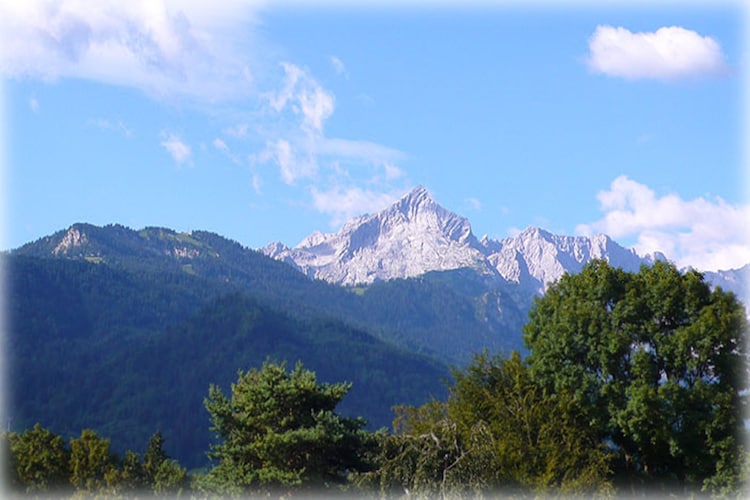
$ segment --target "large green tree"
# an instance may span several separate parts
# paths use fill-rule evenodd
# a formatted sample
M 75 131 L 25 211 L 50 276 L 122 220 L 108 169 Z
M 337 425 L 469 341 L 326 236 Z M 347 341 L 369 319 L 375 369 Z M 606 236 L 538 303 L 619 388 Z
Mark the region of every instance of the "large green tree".
M 299 362 L 292 371 L 287 371 L 285 364 L 266 362 L 261 368 L 239 373 L 238 381 L 231 386 L 231 398 L 226 397 L 218 387 L 211 386 L 205 404 L 212 420 L 212 429 L 220 439 L 219 444 L 213 445 L 210 456 L 219 462 L 204 481 L 203 487 L 225 493 L 263 492 L 301 488 L 319 488 L 345 482 L 350 471 L 366 470 L 367 466 L 365 457 L 375 442 L 371 434 L 363 429 L 365 421 L 361 419 L 343 418 L 333 411 L 350 389 L 350 383 L 319 384 L 313 371 L 305 370 Z
M 616 468 L 621 478 L 642 481 L 651 486 L 683 491 L 701 487 L 719 492 L 738 489 L 743 455 L 743 412 L 746 402 L 748 368 L 745 310 L 732 294 L 709 287 L 697 271 L 679 272 L 673 265 L 662 262 L 642 267 L 639 273 L 627 273 L 600 261 L 592 261 L 578 275 L 565 275 L 534 303 L 523 337 L 531 353 L 528 359 L 532 375 L 550 398 L 572 395 L 584 419 L 617 456 Z

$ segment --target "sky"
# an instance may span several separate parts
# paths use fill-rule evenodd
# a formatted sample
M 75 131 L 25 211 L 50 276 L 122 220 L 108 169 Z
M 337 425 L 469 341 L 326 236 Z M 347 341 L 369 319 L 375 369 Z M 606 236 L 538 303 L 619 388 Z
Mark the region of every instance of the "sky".
M 750 263 L 750 205 L 747 200 L 745 24 L 749 15 L 739 2 L 616 3 L 608 5 L 556 2 L 453 3 L 448 1 L 366 2 L 354 9 L 338 2 L 170 1 L 0 0 L 0 74 L 2 78 L 3 249 L 10 249 L 81 222 L 213 231 L 255 249 L 277 240 L 293 247 L 312 231 L 334 232 L 350 217 L 381 210 L 419 184 L 428 189 L 439 204 L 469 219 L 476 237 L 505 238 L 533 225 L 567 236 L 604 233 L 643 254 L 660 250 L 678 265 L 706 270 L 731 269 Z

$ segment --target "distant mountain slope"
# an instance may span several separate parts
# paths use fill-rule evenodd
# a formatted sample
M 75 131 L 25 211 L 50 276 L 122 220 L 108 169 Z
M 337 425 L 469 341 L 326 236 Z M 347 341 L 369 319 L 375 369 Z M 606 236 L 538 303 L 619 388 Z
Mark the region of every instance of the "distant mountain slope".
M 158 276 L 182 283 L 189 278 L 199 282 L 204 298 L 238 290 L 251 295 L 265 304 L 299 318 L 327 316 L 339 318 L 384 340 L 413 351 L 429 355 L 448 363 L 465 364 L 475 352 L 485 348 L 494 351 L 522 348 L 520 329 L 525 320 L 525 310 L 518 307 L 514 294 L 517 286 L 504 280 L 495 273 L 468 268 L 460 273 L 452 272 L 442 279 L 435 276 L 404 281 L 379 282 L 376 288 L 356 293 L 321 280 L 310 279 L 292 267 L 212 233 L 202 232 L 180 233 L 164 228 L 148 228 L 136 231 L 117 225 L 99 227 L 87 224 L 75 224 L 69 228 L 12 251 L 12 256 L 31 256 L 55 260 L 70 260 L 132 273 Z M 458 275 L 471 276 L 468 280 L 457 279 Z M 456 331 L 462 331 L 460 339 L 455 336 Z
M 586 263 L 594 259 L 602 259 L 617 267 L 630 271 L 637 271 L 642 264 L 653 262 L 653 258 L 642 258 L 633 251 L 624 248 L 605 235 L 597 235 L 591 238 L 580 236 L 559 236 L 538 228 L 530 227 L 513 237 L 506 238 L 499 242 L 483 239 L 482 243 L 486 251 L 487 259 L 496 271 L 507 280 L 538 292 L 543 292 L 548 284 L 558 279 L 565 273 L 578 273 Z
M 340 411 L 368 419 L 373 427 L 388 426 L 392 418 L 391 407 L 397 404 L 420 404 L 432 396 L 444 396 L 443 380 L 449 375 L 446 365 L 391 345 L 335 317 L 292 315 L 261 302 L 246 291 L 225 289 L 218 283 L 185 272 L 139 272 L 77 260 L 13 256 L 6 257 L 8 317 L 7 356 L 11 362 L 8 371 L 8 405 L 3 421 L 11 421 L 13 429 L 22 429 L 39 422 L 68 437 L 90 426 L 111 439 L 118 450 L 141 449 L 155 430 L 162 429 L 170 452 L 188 466 L 204 464 L 209 438 L 209 419 L 201 404 L 211 382 L 227 387 L 236 377 L 237 370 L 258 366 L 267 358 L 302 362 L 326 381 L 351 381 L 355 385 Z
M 750 276 L 750 263 L 741 268 L 730 270 L 723 270 L 715 272 L 704 272 L 705 280 L 717 287 L 718 286 L 727 291 L 734 293 L 746 306 L 746 308 L 750 307 L 750 289 L 748 289 L 748 279 Z

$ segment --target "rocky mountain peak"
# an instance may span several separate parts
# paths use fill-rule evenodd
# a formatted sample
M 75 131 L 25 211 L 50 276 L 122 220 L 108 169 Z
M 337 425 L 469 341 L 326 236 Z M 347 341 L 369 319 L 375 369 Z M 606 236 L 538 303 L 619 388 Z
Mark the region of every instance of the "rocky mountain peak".
M 278 245 L 263 249 L 266 254 L 279 260 L 293 263 L 309 276 L 348 285 L 420 275 L 430 271 L 471 267 L 481 267 L 484 257 L 479 249 L 480 245 L 472 233 L 469 221 L 440 206 L 423 186 L 417 186 L 390 206 L 375 214 L 358 217 L 347 222 L 339 232 L 326 234 L 315 232 L 291 250 Z
M 473 235 L 469 221 L 439 205 L 424 186 L 419 185 L 381 212 L 356 218 L 346 223 L 339 232 L 326 234 L 315 232 L 293 249 L 278 245 L 264 248 L 266 255 L 294 264 L 309 276 L 340 284 L 350 285 L 397 278 L 414 277 L 428 272 L 470 268 L 510 283 L 522 284 L 538 293 L 543 292 L 549 284 L 567 272 L 577 272 L 591 259 L 602 258 L 628 270 L 636 270 L 644 260 L 633 251 L 625 249 L 603 234 L 590 238 L 579 236 L 559 236 L 537 227 L 529 227 L 518 234 L 498 241 L 485 237 L 480 241 Z
M 428 191 L 423 186 L 419 185 L 413 189 L 399 200 L 391 207 L 394 211 L 398 211 L 409 219 L 414 219 L 420 210 L 434 210 L 437 204 L 431 197 Z
M 55 247 L 52 252 L 55 255 L 67 255 L 72 249 L 80 247 L 87 244 L 89 241 L 88 237 L 84 231 L 84 228 L 80 225 L 73 225 L 68 229 Z

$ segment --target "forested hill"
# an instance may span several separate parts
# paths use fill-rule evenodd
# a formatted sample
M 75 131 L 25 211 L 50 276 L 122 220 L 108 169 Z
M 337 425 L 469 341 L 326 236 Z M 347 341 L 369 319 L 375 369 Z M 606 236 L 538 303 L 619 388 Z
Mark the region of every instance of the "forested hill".
M 310 279 L 290 266 L 208 232 L 179 233 L 158 227 L 136 231 L 120 226 L 99 227 L 80 224 L 5 254 L 8 312 L 9 405 L 1 419 L 17 431 L 39 423 L 63 435 L 75 435 L 88 426 L 113 439 L 115 450 L 137 449 L 157 430 L 162 430 L 168 452 L 188 467 L 204 465 L 210 424 L 202 404 L 211 383 L 226 387 L 239 370 L 259 366 L 267 357 L 292 364 L 299 359 L 324 381 L 352 381 L 353 388 L 340 407 L 345 414 L 367 418 L 372 428 L 391 425 L 393 405 L 420 403 L 444 396 L 449 364 L 459 364 L 484 347 L 497 352 L 520 347 L 520 332 L 498 332 L 502 313 L 521 323 L 521 313 L 512 309 L 500 312 L 497 308 L 505 291 L 488 291 L 481 277 L 468 271 L 437 273 L 414 279 L 375 284 L 366 289 L 348 289 Z
M 137 231 L 118 225 L 100 227 L 88 224 L 76 224 L 67 229 L 28 244 L 12 252 L 13 256 L 32 256 L 47 260 L 70 260 L 98 265 L 134 276 L 163 276 L 155 283 L 160 284 L 168 275 L 173 287 L 191 286 L 198 283 L 203 299 L 230 291 L 240 291 L 251 295 L 262 303 L 300 318 L 322 316 L 339 318 L 386 341 L 415 352 L 423 353 L 449 364 L 466 364 L 475 353 L 485 348 L 493 352 L 505 352 L 522 347 L 521 328 L 526 319 L 526 310 L 520 310 L 511 296 L 519 293 L 518 286 L 491 279 L 471 269 L 429 273 L 418 278 L 394 280 L 354 289 L 345 288 L 309 278 L 292 267 L 216 234 L 202 231 L 180 233 L 164 228 L 148 228 Z M 153 287 L 150 281 L 145 287 L 149 289 Z
M 293 364 L 299 360 L 317 372 L 322 380 L 353 382 L 353 389 L 341 406 L 343 413 L 366 418 L 372 428 L 390 425 L 392 405 L 417 404 L 444 395 L 447 366 L 421 355 L 409 353 L 333 317 L 292 315 L 261 303 L 249 293 L 223 288 L 215 282 L 188 274 L 169 272 L 131 272 L 99 263 L 15 256 L 7 258 L 9 329 L 7 355 L 10 362 L 7 413 L 3 419 L 19 431 L 38 422 L 63 435 L 73 435 L 88 427 L 112 438 L 115 450 L 138 449 L 157 429 L 162 431 L 171 454 L 190 468 L 204 464 L 210 435 L 208 416 L 202 404 L 211 383 L 226 387 L 239 370 L 258 366 L 268 358 Z

